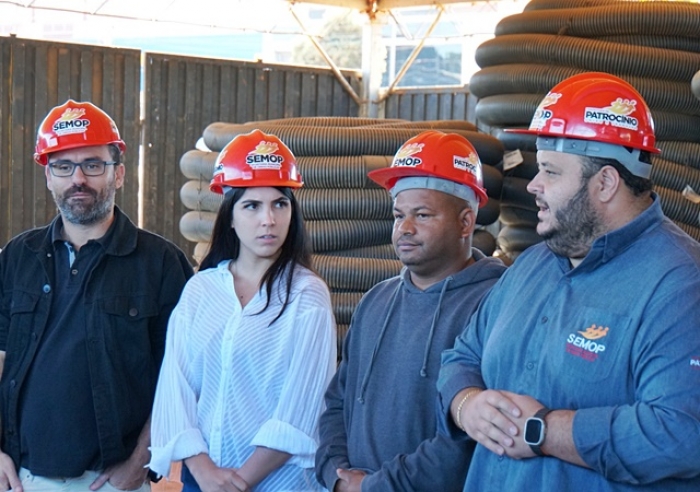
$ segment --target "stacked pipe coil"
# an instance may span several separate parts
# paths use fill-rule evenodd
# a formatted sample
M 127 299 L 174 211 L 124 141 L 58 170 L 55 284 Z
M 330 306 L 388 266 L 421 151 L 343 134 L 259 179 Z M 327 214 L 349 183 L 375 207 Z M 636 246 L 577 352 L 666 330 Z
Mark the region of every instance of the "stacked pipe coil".
M 655 124 L 658 147 L 662 149 L 662 155 L 652 157 L 652 177 L 665 214 L 696 239 L 700 240 L 700 205 L 684 198 L 683 191 L 687 185 L 700 190 L 700 102 L 692 95 L 700 96 L 700 39 L 697 34 L 700 23 L 700 4 L 684 2 L 643 2 L 612 0 L 531 0 L 522 13 L 504 18 L 497 26 L 494 38 L 480 45 L 475 55 L 481 70 L 470 79 L 470 91 L 477 97 L 476 116 L 480 126 L 500 139 L 507 151 L 521 151 L 523 164 L 504 172 L 500 220 L 503 226 L 498 236 L 499 248 L 512 257 L 540 239 L 535 232 L 537 208 L 533 197 L 524 188 L 537 172 L 534 137 L 503 132 L 508 128 L 527 128 L 539 102 L 553 86 L 570 76 L 588 71 L 605 71 L 629 81 L 644 97 L 651 109 Z
M 237 135 L 247 133 L 256 128 L 279 137 L 294 152 L 305 186 L 295 191 L 309 234 L 314 254 L 314 266 L 330 287 L 338 329 L 338 338 L 341 343 L 349 325 L 351 316 L 362 295 L 375 284 L 400 272 L 401 266 L 391 245 L 391 233 L 393 224 L 392 201 L 390 195 L 367 177 L 369 171 L 389 166 L 394 154 L 405 141 L 428 128 L 464 135 L 475 147 L 483 163 L 484 182 L 489 198 L 487 205 L 479 210 L 476 223 L 482 227 L 496 223 L 500 214 L 500 197 L 502 190 L 502 174 L 498 167 L 503 157 L 503 144 L 493 136 L 477 132 L 473 124 L 462 121 L 412 121 L 337 117 L 307 117 L 260 121 L 244 124 L 212 123 L 204 131 L 203 142 L 210 151 L 192 150 L 183 155 L 180 162 L 181 172 L 189 179 L 180 190 L 181 201 L 190 210 L 180 220 L 180 230 L 185 238 L 196 243 L 195 256 L 201 259 L 205 253 L 222 197 L 208 190 L 218 152 Z M 496 248 L 496 239 L 481 227 L 474 235 L 474 246 L 491 255 Z

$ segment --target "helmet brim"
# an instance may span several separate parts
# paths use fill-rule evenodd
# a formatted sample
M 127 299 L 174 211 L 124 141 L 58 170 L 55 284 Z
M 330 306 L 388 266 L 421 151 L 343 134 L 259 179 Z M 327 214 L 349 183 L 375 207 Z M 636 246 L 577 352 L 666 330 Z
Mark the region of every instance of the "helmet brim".
M 391 190 L 399 179 L 407 177 L 415 177 L 428 176 L 446 180 L 445 176 L 422 169 L 418 169 L 406 166 L 399 166 L 397 167 L 391 167 L 370 171 L 367 175 L 370 179 L 387 190 Z M 481 207 L 488 201 L 488 197 L 486 191 L 482 188 L 466 184 L 464 184 L 475 191 Z

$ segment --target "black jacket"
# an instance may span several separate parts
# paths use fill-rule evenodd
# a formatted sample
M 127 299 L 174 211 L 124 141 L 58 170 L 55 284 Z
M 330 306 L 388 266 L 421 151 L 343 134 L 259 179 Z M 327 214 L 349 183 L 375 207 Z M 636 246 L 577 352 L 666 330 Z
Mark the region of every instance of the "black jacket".
M 106 245 L 106 252 L 88 276 L 84 296 L 89 346 L 87 354 L 94 402 L 103 468 L 125 460 L 133 452 L 140 432 L 150 416 L 157 378 L 163 356 L 168 318 L 179 298 L 182 288 L 194 272 L 182 251 L 164 238 L 138 228 L 116 207 L 113 240 Z M 49 318 L 54 284 L 53 246 L 51 239 L 52 225 L 61 219 L 59 215 L 50 225 L 25 232 L 10 241 L 0 254 L 0 350 L 7 352 L 0 384 L 0 409 L 2 421 L 2 450 L 11 456 L 18 467 L 20 457 L 20 437 L 18 433 L 20 392 L 27 390 L 23 386 Z

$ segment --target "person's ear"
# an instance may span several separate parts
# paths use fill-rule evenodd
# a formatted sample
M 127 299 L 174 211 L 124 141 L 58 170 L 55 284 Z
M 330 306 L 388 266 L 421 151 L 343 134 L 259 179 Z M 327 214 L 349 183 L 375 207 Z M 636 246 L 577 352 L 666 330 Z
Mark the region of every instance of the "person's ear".
M 622 180 L 618 171 L 612 166 L 603 166 L 597 174 L 591 179 L 594 180 L 594 190 L 600 202 L 609 202 L 616 194 L 622 184 Z
M 477 212 L 473 210 L 469 207 L 464 207 L 459 214 L 459 221 L 461 225 L 461 236 L 464 237 L 470 236 L 473 232 L 476 224 L 476 218 Z
M 125 172 L 125 167 L 123 163 L 118 163 L 120 164 L 115 165 L 115 185 L 116 189 L 117 189 L 121 188 L 124 182 Z

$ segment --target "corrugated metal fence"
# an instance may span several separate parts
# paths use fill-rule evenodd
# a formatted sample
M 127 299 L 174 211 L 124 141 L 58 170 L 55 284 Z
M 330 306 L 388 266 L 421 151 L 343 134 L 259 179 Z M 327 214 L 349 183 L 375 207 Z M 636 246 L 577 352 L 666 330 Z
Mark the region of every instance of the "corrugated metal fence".
M 143 188 L 143 227 L 170 239 L 190 253 L 194 246 L 179 234 L 179 219 L 186 211 L 179 198 L 179 191 L 185 180 L 179 170 L 179 157 L 193 148 L 208 124 L 218 121 L 241 122 L 300 116 L 357 116 L 360 109 L 329 70 L 248 62 L 182 57 L 103 47 L 25 40 L 12 37 L 0 37 L 0 246 L 21 231 L 48 223 L 57 214 L 52 198 L 46 187 L 42 168 L 34 164 L 32 158 L 36 129 L 50 108 L 70 98 L 91 101 L 104 109 L 114 118 L 128 147 L 126 158 L 127 178 L 117 198 L 118 205 L 136 222 L 138 215 L 138 186 Z M 472 119 L 473 106 L 465 89 L 401 89 L 386 100 L 386 117 L 415 120 L 436 119 Z M 347 81 L 359 92 L 361 79 L 355 71 L 342 72 Z M 140 181 L 137 165 L 141 143 L 144 167 Z
M 144 227 L 174 240 L 191 253 L 195 245 L 185 240 L 179 233 L 179 220 L 187 210 L 179 201 L 179 191 L 186 180 L 179 170 L 179 159 L 187 150 L 192 150 L 208 124 L 218 121 L 242 123 L 249 121 L 301 116 L 357 116 L 359 109 L 329 70 L 273 65 L 251 62 L 239 62 L 150 54 L 145 54 L 146 110 L 144 125 L 145 185 Z M 359 81 L 355 72 L 347 72 L 346 79 L 358 89 Z
M 384 111 L 386 119 L 397 118 L 415 121 L 432 120 L 459 120 L 475 122 L 475 114 L 476 98 L 470 94 L 467 87 L 431 87 L 429 88 L 415 88 L 397 89 L 386 99 Z

